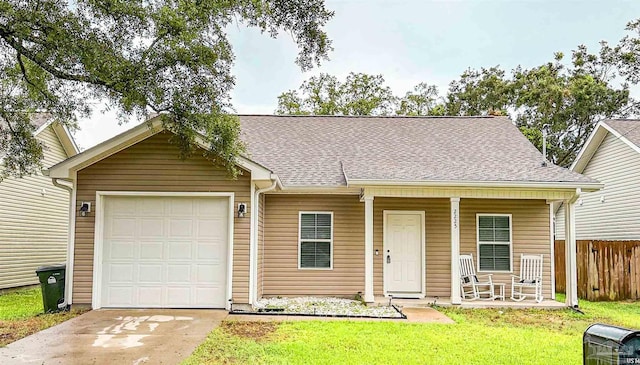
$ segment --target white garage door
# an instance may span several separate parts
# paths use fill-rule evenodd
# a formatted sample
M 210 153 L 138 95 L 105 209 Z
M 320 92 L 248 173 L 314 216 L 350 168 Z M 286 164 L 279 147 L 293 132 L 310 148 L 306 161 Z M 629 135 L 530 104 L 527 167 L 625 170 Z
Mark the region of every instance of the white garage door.
M 124 197 L 106 196 L 104 200 L 103 249 L 101 307 L 225 308 L 226 285 L 229 206 L 228 197 Z

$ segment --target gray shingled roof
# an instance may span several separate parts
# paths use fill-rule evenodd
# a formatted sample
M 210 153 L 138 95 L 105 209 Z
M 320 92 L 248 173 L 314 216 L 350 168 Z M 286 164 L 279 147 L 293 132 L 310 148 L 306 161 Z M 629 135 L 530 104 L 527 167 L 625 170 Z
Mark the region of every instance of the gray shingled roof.
M 593 179 L 554 165 L 541 166 L 542 155 L 519 131 L 507 117 L 355 117 L 240 115 L 242 139 L 246 142 L 250 158 L 275 172 L 285 186 L 324 186 L 329 187 L 346 185 L 345 175 L 349 180 L 436 181 L 490 182 L 552 182 L 597 183 Z
M 47 113 L 34 113 L 32 116 L 31 121 L 32 126 L 33 125 L 35 131 L 51 119 L 51 114 Z M 5 120 L 1 118 L 0 119 L 0 127 L 6 127 L 7 125 Z
M 40 127 L 46 123 L 51 119 L 51 115 L 48 113 L 34 113 L 31 119 L 31 123 L 33 126 L 35 131 L 36 130 L 40 128 Z M 7 126 L 6 120 L 0 118 L 0 128 L 6 128 Z M 6 154 L 3 150 L 0 153 L 0 159 L 3 159 Z
M 606 120 L 605 123 L 614 129 L 632 143 L 639 147 L 640 147 L 640 120 L 620 119 L 616 120 Z

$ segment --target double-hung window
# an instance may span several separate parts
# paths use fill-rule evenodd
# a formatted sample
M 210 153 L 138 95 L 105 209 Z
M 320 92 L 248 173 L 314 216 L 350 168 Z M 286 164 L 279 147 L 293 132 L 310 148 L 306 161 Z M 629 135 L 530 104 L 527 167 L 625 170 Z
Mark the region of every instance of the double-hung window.
M 477 214 L 477 230 L 479 266 L 479 271 L 497 271 L 510 272 L 512 269 L 512 218 L 510 214 Z
M 333 231 L 333 212 L 299 212 L 299 269 L 332 269 Z

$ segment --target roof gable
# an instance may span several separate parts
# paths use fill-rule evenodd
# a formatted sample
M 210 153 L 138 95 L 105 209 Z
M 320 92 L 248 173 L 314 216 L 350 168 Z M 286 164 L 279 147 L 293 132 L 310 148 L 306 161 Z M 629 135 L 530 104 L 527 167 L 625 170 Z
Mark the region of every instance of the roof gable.
M 109 139 L 51 167 L 51 168 L 44 172 L 53 178 L 63 178 L 68 179 L 73 178 L 74 172 L 91 165 L 131 146 L 164 130 L 165 130 L 159 117 L 154 117 L 124 132 Z M 253 180 L 272 180 L 272 171 L 257 163 L 240 155 L 235 161 L 239 166 L 251 172 Z M 196 142 L 203 148 L 207 148 L 203 138 L 196 138 Z
M 62 145 L 67 156 L 71 157 L 79 153 L 79 149 L 71 133 L 67 127 L 53 119 L 49 113 L 32 113 L 31 123 L 35 130 L 34 129 L 33 135 L 37 137 L 41 133 L 49 127 L 51 127 Z M 6 121 L 0 118 L 0 126 L 7 126 Z M 0 160 L 2 160 L 3 155 L 0 155 Z
M 640 120 L 620 119 L 618 120 L 606 120 L 598 123 L 580 151 L 570 168 L 574 172 L 582 173 L 606 136 L 610 133 L 640 154 Z

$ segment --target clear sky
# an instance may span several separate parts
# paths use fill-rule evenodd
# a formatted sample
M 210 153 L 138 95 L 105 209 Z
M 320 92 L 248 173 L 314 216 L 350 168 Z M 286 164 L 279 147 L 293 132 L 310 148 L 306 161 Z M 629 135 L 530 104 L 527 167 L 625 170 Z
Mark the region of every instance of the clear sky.
M 437 85 L 443 95 L 449 82 L 457 78 L 465 69 L 499 65 L 509 71 L 519 64 L 526 68 L 533 67 L 552 60 L 554 52 L 561 51 L 568 55 L 578 44 L 584 44 L 595 51 L 599 41 L 604 40 L 614 44 L 626 34 L 624 29 L 627 22 L 640 17 L 640 1 L 605 0 L 601 1 L 535 0 L 475 0 L 455 1 L 401 0 L 327 0 L 326 5 L 336 13 L 326 29 L 335 49 L 320 67 L 304 73 L 294 64 L 297 48 L 290 36 L 285 34 L 274 40 L 256 30 L 234 25 L 228 32 L 237 58 L 233 71 L 236 78 L 236 86 L 232 93 L 234 106 L 239 113 L 272 113 L 276 110 L 277 96 L 286 90 L 295 89 L 310 76 L 323 72 L 343 78 L 351 71 L 383 75 L 387 83 L 397 95 L 403 94 L 421 81 Z M 112 113 L 102 113 L 98 104 L 92 117 L 80 123 L 81 130 L 76 133 L 76 139 L 81 148 L 87 148 L 133 126 L 136 121 L 119 127 Z

